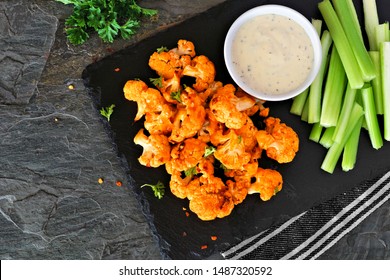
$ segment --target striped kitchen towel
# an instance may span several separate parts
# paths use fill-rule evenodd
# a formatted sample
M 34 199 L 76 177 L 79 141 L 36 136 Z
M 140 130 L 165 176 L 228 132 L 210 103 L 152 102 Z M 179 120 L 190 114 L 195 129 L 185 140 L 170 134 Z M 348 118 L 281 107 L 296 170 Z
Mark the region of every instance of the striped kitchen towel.
M 390 198 L 390 171 L 376 179 L 367 181 L 355 187 L 349 191 L 341 194 L 303 213 L 288 220 L 281 224 L 275 225 L 268 229 L 252 237 L 245 240 L 226 251 L 222 252 L 222 256 L 226 259 L 261 259 L 265 260 L 292 259 L 316 259 L 331 247 L 346 234 L 354 228 Z

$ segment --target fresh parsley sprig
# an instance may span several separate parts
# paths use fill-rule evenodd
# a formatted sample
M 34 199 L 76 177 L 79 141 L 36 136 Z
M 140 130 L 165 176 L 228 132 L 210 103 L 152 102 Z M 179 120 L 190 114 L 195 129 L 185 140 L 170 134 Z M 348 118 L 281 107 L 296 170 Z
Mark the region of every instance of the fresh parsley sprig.
M 158 181 L 158 183 L 154 185 L 152 184 L 145 184 L 140 187 L 142 188 L 146 186 L 152 188 L 155 198 L 156 196 L 159 200 L 160 199 L 164 196 L 165 192 L 165 188 L 164 184 L 160 181 Z
M 105 117 L 106 117 L 109 123 L 110 119 L 110 118 L 114 110 L 115 106 L 114 104 L 111 105 L 107 107 L 103 108 L 100 109 L 100 114 Z
M 70 4 L 74 5 L 73 14 L 68 17 L 65 22 L 65 28 L 67 35 L 67 37 L 71 43 L 76 45 L 83 44 L 89 37 L 90 32 L 93 30 L 98 33 L 98 36 L 105 42 L 112 43 L 116 37 L 120 35 L 122 38 L 127 39 L 136 33 L 136 29 L 140 26 L 140 20 L 142 16 L 146 16 L 150 17 L 157 14 L 157 10 L 140 7 L 135 0 L 55 0 L 66 5 Z

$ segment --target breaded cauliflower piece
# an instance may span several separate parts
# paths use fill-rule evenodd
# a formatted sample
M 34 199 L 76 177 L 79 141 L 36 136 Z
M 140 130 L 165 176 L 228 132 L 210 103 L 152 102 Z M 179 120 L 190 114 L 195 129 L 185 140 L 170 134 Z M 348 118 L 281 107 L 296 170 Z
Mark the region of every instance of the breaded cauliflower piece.
M 205 153 L 206 143 L 198 139 L 194 138 L 188 138 L 182 142 L 177 144 L 172 148 L 171 153 L 171 158 L 169 164 L 171 165 L 170 168 L 180 171 L 185 171 L 191 168 L 196 166 L 202 159 Z
M 193 58 L 190 65 L 185 66 L 182 73 L 183 76 L 190 76 L 196 78 L 195 83 L 193 87 L 197 92 L 201 92 L 207 89 L 212 82 L 214 82 L 215 77 L 216 73 L 215 67 L 212 61 L 210 61 L 205 55 L 200 55 Z
M 144 126 L 150 134 L 159 134 L 170 135 L 171 132 L 173 127 L 173 120 L 176 113 L 176 110 L 172 105 L 166 104 L 162 106 L 162 108 L 161 112 L 147 112 L 145 116 L 145 119 Z
M 231 84 L 227 84 L 221 88 L 217 89 L 217 92 L 213 96 L 209 104 L 211 111 L 214 115 L 216 119 L 220 122 L 224 123 L 228 128 L 239 129 L 245 124 L 247 116 L 244 111 L 249 109 L 255 105 L 256 103 L 254 98 L 248 96 L 238 97 L 235 94 L 236 88 Z
M 167 103 L 159 91 L 155 89 L 148 87 L 146 83 L 140 80 L 130 80 L 126 82 L 126 83 L 123 89 L 125 98 L 131 101 L 137 102 L 138 109 L 135 117 L 135 121 L 139 120 L 142 116 L 148 112 L 162 112 L 163 106 Z
M 202 104 L 202 101 L 195 91 L 189 87 L 185 87 L 187 88 L 183 91 L 180 96 L 182 102 L 178 106 L 178 111 L 174 119 L 172 132 L 169 140 L 174 143 L 182 142 L 184 139 L 194 137 L 202 127 L 205 121 L 206 113 L 205 109 Z
M 250 161 L 251 157 L 250 153 L 245 151 L 245 144 L 241 136 L 237 135 L 234 130 L 229 130 L 229 133 L 223 136 L 227 139 L 223 144 L 218 145 L 216 150 L 214 153 L 214 157 L 220 161 L 227 169 L 239 169 Z
M 282 189 L 283 181 L 281 174 L 278 171 L 270 169 L 264 169 L 259 167 L 254 177 L 257 180 L 253 183 L 252 183 L 248 190 L 248 194 L 260 193 L 261 200 L 265 201 L 269 200 L 278 192 Z
M 143 153 L 138 159 L 141 164 L 148 167 L 158 167 L 164 164 L 169 161 L 170 157 L 170 144 L 167 137 L 164 135 L 158 134 L 154 134 L 147 137 L 144 133 L 144 129 L 140 129 L 134 138 L 134 143 L 143 147 Z
M 290 127 L 283 123 L 281 123 L 279 118 L 269 117 L 264 121 L 266 125 L 266 130 L 260 130 L 256 133 L 256 137 L 259 147 L 265 150 L 268 157 L 273 159 L 280 163 L 286 163 L 291 162 L 294 158 L 299 149 L 299 139 L 297 133 Z

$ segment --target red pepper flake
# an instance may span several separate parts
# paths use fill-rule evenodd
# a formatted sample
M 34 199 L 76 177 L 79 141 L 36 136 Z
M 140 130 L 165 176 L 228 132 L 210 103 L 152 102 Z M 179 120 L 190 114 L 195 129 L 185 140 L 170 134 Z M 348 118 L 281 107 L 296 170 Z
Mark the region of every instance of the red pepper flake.
M 202 245 L 201 248 L 203 250 L 207 249 L 209 247 L 206 245 Z
M 116 180 L 116 186 L 121 187 L 122 186 L 122 182 L 118 180 L 117 182 Z
M 217 236 L 212 236 L 210 237 L 212 241 L 216 241 L 217 240 Z
M 99 184 L 103 184 L 104 180 L 103 178 L 98 178 L 98 182 Z
M 182 234 L 183 237 L 186 237 L 187 236 L 187 232 L 184 231 Z
M 186 217 L 189 217 L 190 215 L 190 214 L 187 210 L 185 213 Z
M 120 68 L 118 67 L 113 70 L 116 72 L 120 72 Z

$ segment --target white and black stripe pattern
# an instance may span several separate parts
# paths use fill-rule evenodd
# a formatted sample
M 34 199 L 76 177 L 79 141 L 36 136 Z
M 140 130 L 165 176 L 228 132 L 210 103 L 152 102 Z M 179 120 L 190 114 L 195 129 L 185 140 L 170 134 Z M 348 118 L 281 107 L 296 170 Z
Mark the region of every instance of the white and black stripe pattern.
M 276 225 L 242 242 L 222 253 L 222 256 L 227 259 L 316 259 L 335 244 L 340 239 L 355 227 L 390 198 L 390 171 L 378 179 L 368 181 L 354 188 L 299 215 L 290 219 L 282 224 Z

